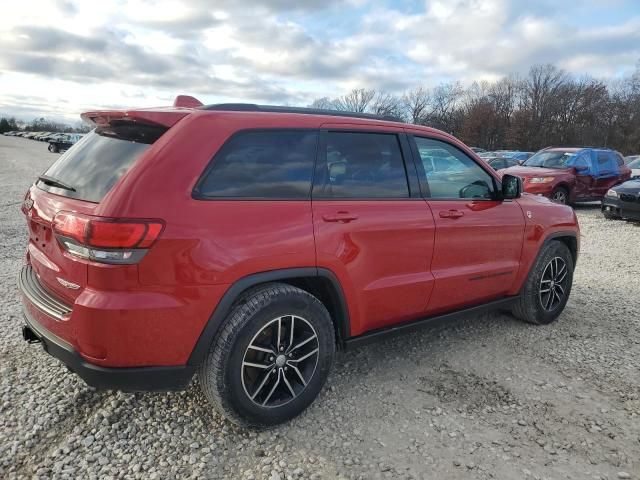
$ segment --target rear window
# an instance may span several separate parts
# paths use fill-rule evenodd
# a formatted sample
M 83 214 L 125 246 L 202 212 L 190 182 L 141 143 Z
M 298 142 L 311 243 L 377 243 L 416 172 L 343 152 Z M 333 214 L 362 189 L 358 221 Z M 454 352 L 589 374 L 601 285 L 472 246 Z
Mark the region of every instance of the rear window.
M 64 154 L 42 175 L 49 180 L 38 180 L 37 187 L 55 194 L 91 202 L 99 203 L 115 184 L 147 149 L 165 132 L 167 128 L 144 125 L 133 125 L 129 122 L 117 122 L 106 127 L 100 127 L 86 135 Z M 60 188 L 60 184 L 71 188 Z

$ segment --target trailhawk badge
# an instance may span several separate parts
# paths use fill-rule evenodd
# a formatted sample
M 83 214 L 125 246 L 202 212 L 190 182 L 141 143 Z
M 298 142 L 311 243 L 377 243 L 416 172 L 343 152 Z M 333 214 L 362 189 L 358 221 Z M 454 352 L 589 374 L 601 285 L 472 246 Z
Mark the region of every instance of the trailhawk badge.
M 56 277 L 57 281 L 63 286 L 66 288 L 76 290 L 80 288 L 80 285 L 75 284 L 65 280 L 59 277 Z

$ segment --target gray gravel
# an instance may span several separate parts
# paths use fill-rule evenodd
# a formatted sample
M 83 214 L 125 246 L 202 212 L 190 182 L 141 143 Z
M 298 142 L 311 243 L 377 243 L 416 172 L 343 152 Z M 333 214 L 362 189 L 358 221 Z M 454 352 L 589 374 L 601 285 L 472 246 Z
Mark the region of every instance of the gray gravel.
M 308 411 L 287 425 L 263 432 L 243 431 L 212 412 L 194 384 L 186 392 L 169 394 L 126 394 L 94 391 L 35 345 L 27 345 L 20 338 L 21 312 L 15 281 L 24 251 L 25 229 L 19 206 L 27 185 L 57 156 L 47 152 L 45 143 L 0 136 L 0 176 L 3 194 L 0 200 L 0 296 L 4 299 L 0 320 L 0 478 L 185 478 L 294 479 L 298 478 L 551 479 L 640 479 L 640 265 L 638 258 L 640 227 L 631 223 L 605 221 L 595 206 L 577 209 L 583 233 L 582 248 L 571 299 L 559 323 L 544 328 L 521 324 L 507 315 L 495 314 L 474 318 L 445 329 L 396 338 L 341 354 L 324 391 Z

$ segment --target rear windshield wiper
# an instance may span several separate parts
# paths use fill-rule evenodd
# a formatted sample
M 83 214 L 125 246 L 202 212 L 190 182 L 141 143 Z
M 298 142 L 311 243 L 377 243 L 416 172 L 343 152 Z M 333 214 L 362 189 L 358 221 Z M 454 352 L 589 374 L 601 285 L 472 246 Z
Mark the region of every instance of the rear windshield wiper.
M 40 175 L 37 179 L 48 185 L 64 189 L 70 191 L 75 192 L 76 190 L 75 188 L 59 180 L 49 176 L 45 175 Z

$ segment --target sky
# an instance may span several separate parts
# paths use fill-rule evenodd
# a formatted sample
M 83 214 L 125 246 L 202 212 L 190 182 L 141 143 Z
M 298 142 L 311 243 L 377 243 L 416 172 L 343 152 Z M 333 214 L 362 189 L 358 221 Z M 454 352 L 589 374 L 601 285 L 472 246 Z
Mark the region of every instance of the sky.
M 40 116 L 72 122 L 78 120 L 80 112 L 96 109 L 170 105 L 177 94 L 193 95 L 204 103 L 245 102 L 304 106 L 321 97 L 336 97 L 358 87 L 379 89 L 398 94 L 417 85 L 430 87 L 449 81 L 493 80 L 509 74 L 524 75 L 532 64 L 552 63 L 576 75 L 589 75 L 608 81 L 631 73 L 640 60 L 640 0 L 398 0 L 380 1 L 358 0 L 134 0 L 13 0 L 4 2 L 0 10 L 0 115 L 14 115 L 26 121 Z

